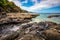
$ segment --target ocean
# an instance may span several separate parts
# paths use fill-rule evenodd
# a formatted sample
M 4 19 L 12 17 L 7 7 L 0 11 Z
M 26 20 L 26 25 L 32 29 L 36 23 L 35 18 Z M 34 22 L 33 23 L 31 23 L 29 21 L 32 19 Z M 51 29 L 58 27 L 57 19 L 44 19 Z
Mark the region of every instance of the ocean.
M 40 13 L 38 17 L 37 15 L 37 17 L 32 19 L 33 22 L 42 22 L 40 21 L 44 22 L 47 21 L 54 22 L 60 24 L 60 16 L 59 17 L 47 18 L 48 16 L 53 15 L 60 15 L 60 14 L 60 13 Z

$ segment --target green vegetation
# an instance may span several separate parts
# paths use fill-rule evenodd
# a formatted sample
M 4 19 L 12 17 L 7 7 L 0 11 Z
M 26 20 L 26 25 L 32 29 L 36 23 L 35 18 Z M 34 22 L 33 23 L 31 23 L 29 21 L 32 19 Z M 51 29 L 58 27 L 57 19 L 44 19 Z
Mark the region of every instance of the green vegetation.
M 23 10 L 19 7 L 14 4 L 13 2 L 9 2 L 8 0 L 0 0 L 0 12 L 28 12 L 24 10 Z

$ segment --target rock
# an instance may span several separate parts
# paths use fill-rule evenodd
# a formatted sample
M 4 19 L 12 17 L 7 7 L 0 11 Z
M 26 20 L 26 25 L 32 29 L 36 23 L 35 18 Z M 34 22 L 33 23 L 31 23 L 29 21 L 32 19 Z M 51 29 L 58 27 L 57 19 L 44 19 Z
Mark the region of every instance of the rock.
M 48 18 L 59 17 L 60 17 L 60 15 L 52 15 L 48 16 Z
M 39 26 L 38 30 L 43 30 L 48 29 L 49 25 L 45 22 L 39 22 L 38 25 Z
M 29 34 L 26 35 L 20 39 L 18 40 L 44 40 L 42 37 L 41 39 L 33 35 Z
M 26 22 L 30 22 L 32 18 L 33 18 L 39 15 L 38 14 L 35 15 L 35 14 L 24 14 L 24 13 L 22 14 L 21 13 L 5 13 L 4 15 L 2 14 L 0 18 L 0 24 L 4 24 L 4 23 L 16 22 L 17 23 L 17 22 L 20 22 L 20 23 L 26 23 Z M 5 15 L 5 16 L 4 16 Z
M 38 24 L 36 22 L 34 23 L 33 24 L 30 29 L 30 31 L 36 30 L 38 28 Z
M 46 38 L 46 40 L 60 40 L 60 33 L 58 33 L 58 31 L 54 29 L 50 29 L 48 30 L 47 30 L 43 32 L 42 31 L 42 36 L 43 34 Z
M 2 35 L 4 36 L 0 37 L 0 40 L 13 40 L 20 35 L 19 34 L 18 32 L 12 32 L 14 33 L 7 35 Z
M 4 29 L 1 29 L 0 32 L 0 40 L 12 40 L 16 38 L 14 37 L 18 37 L 20 32 L 19 27 L 20 26 L 12 25 L 13 26 L 9 25 L 8 26 L 6 25 L 1 27 Z M 4 28 L 4 27 L 5 27 L 6 28 Z
M 43 22 L 35 23 L 37 22 L 31 23 L 25 23 L 21 24 L 21 23 L 16 24 L 18 23 L 14 24 L 16 23 L 12 24 L 14 23 L 5 24 L 1 24 L 0 27 L 0 39 L 3 40 L 53 40 L 51 39 L 56 40 L 60 40 L 60 27 L 59 29 L 60 25 L 60 24 L 55 23 L 51 22 L 50 22 L 46 21 L 48 22 Z M 55 26 L 55 24 L 56 24 L 56 25 Z

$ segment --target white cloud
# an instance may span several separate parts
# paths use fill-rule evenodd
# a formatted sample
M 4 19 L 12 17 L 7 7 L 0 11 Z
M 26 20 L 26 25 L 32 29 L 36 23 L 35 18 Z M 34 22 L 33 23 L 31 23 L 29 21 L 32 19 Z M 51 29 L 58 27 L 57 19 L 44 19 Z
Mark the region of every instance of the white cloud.
M 11 1 L 13 0 L 9 0 L 7 1 Z
M 27 7 L 21 5 L 24 3 L 27 3 L 28 1 L 29 0 L 22 1 L 24 2 L 20 2 L 17 0 L 10 0 L 8 1 L 13 1 L 15 4 L 23 9 L 30 11 L 34 11 L 40 9 L 41 10 L 45 8 L 49 8 L 57 6 L 60 6 L 60 0 L 41 0 L 41 2 L 39 4 L 37 0 L 33 0 L 31 1 L 36 3 L 32 6 L 31 7 Z
M 60 0 L 45 0 L 41 1 L 41 2 L 34 5 L 29 8 L 29 11 L 34 11 L 40 9 L 41 9 L 41 10 L 45 8 L 49 8 L 53 7 L 58 6 L 60 5 Z

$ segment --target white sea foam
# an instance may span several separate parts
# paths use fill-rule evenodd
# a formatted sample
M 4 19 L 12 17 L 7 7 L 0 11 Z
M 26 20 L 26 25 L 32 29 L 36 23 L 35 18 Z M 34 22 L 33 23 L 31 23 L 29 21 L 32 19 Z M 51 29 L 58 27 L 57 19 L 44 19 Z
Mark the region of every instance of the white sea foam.
M 13 28 L 9 29 L 9 30 L 13 31 L 17 31 L 19 28 L 19 26 L 14 26 Z

